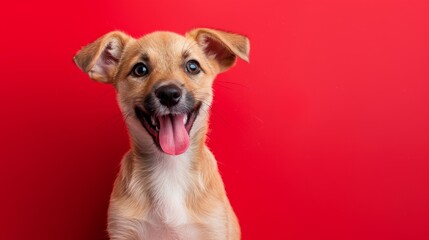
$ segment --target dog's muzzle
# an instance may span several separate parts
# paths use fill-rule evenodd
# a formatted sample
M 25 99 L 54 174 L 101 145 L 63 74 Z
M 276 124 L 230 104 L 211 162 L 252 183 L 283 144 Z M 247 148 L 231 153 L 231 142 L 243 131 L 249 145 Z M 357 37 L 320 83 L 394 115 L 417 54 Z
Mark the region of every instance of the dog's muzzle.
M 153 93 L 146 97 L 144 101 L 143 106 L 139 105 L 135 105 L 135 114 L 143 126 L 152 137 L 157 146 L 164 152 L 171 155 L 176 155 L 184 153 L 189 148 L 190 142 L 189 134 L 200 109 L 201 103 L 195 101 L 195 99 L 188 91 L 187 93 L 175 84 L 170 84 L 156 88 Z

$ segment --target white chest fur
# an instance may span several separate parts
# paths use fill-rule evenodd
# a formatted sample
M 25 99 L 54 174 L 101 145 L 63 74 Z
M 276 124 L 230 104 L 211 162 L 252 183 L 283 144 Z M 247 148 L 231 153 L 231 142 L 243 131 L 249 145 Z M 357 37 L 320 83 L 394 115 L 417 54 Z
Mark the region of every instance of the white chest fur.
M 190 162 L 189 155 L 185 154 L 178 156 L 168 156 L 164 154 L 156 162 L 153 167 L 153 171 L 149 180 L 151 186 L 150 186 L 154 199 L 154 204 L 152 212 L 154 220 L 158 220 L 168 225 L 173 226 L 182 225 L 188 223 L 188 216 L 185 204 L 185 195 L 188 189 Z
M 198 239 L 196 228 L 194 228 L 186 207 L 185 198 L 188 189 L 190 178 L 190 166 L 191 162 L 188 154 L 185 153 L 179 156 L 168 156 L 164 154 L 157 160 L 153 167 L 149 181 L 151 190 L 153 195 L 153 205 L 150 212 L 142 224 L 145 228 L 148 239 Z
M 133 177 L 127 186 L 129 192 L 133 193 L 132 197 L 123 199 L 115 197 L 111 199 L 109 211 L 109 234 L 112 240 L 139 240 L 156 239 L 175 240 L 228 239 L 227 219 L 225 203 L 221 201 L 211 201 L 209 211 L 198 212 L 198 219 L 194 219 L 194 215 L 191 215 L 186 202 L 188 197 L 197 186 L 204 190 L 204 184 L 201 177 L 192 172 L 192 159 L 188 153 L 177 156 L 159 155 L 150 159 L 152 164 L 145 163 L 144 173 L 135 169 Z M 122 165 L 123 169 L 127 169 L 127 165 Z M 118 183 L 116 186 L 121 187 Z

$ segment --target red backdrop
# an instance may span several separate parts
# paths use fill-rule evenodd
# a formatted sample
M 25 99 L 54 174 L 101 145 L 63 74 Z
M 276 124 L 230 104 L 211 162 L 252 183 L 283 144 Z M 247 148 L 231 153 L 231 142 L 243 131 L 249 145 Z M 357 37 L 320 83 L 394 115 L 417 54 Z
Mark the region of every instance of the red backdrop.
M 121 157 L 129 147 L 125 128 L 117 105 L 112 87 L 93 82 L 72 63 L 72 56 L 82 46 L 111 30 L 121 29 L 137 37 L 154 30 L 167 30 L 183 33 L 194 27 L 214 27 L 247 34 L 251 41 L 251 64 L 240 62 L 235 68 L 219 76 L 214 86 L 215 95 L 209 145 L 217 157 L 231 202 L 240 220 L 244 240 L 259 239 L 429 239 L 429 3 L 424 0 L 364 0 L 236 1 L 220 0 L 208 2 L 200 1 L 44 1 L 6 1 L 1 7 L 0 67 L 1 71 L 0 166 L 0 225 L 1 239 L 105 239 L 106 210 L 112 185 Z

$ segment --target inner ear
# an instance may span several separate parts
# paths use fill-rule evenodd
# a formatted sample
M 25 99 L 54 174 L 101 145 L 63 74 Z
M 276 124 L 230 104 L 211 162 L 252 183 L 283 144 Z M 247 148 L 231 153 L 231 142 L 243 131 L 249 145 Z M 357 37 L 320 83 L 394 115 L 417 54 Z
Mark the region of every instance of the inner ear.
M 122 44 L 118 39 L 114 38 L 112 38 L 106 45 L 103 49 L 101 54 L 96 63 L 92 68 L 90 72 L 91 77 L 97 77 L 97 75 L 106 76 L 113 76 L 113 71 L 114 73 L 115 67 L 119 62 L 122 52 L 123 48 Z
M 104 35 L 93 42 L 85 46 L 77 52 L 73 59 L 77 66 L 86 73 L 94 80 L 105 83 L 112 83 L 115 74 L 125 47 L 133 38 L 122 32 L 118 31 L 114 31 Z
M 117 64 L 121 55 L 121 47 L 119 41 L 116 39 L 112 39 L 107 45 L 104 50 L 102 54 L 101 58 L 103 58 L 105 62 L 103 63 L 108 65 L 111 64 Z
M 198 42 L 199 41 L 203 49 L 203 50 L 210 60 L 211 59 L 216 60 L 219 64 L 221 69 L 224 69 L 228 68 L 234 64 L 236 60 L 236 55 L 226 46 L 219 40 L 215 39 L 204 34 L 202 34 L 199 38 Z

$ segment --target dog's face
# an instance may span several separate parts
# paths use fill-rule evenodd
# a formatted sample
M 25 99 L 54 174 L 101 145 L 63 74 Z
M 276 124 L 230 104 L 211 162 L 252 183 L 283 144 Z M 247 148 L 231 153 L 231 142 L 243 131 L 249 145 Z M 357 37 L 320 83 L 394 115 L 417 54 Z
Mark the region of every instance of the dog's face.
M 127 123 L 133 142 L 148 152 L 159 151 L 172 155 L 184 153 L 193 141 L 200 141 L 204 138 L 208 116 L 213 94 L 212 89 L 213 81 L 217 74 L 226 70 L 234 65 L 237 56 L 248 61 L 249 43 L 247 38 L 241 35 L 208 29 L 197 29 L 187 33 L 186 37 L 170 32 L 157 32 L 146 35 L 139 39 L 135 39 L 121 32 L 112 32 L 107 34 L 85 47 L 77 53 L 74 59 L 76 63 L 81 69 L 89 74 L 92 79 L 114 85 L 117 92 L 119 105 Z

